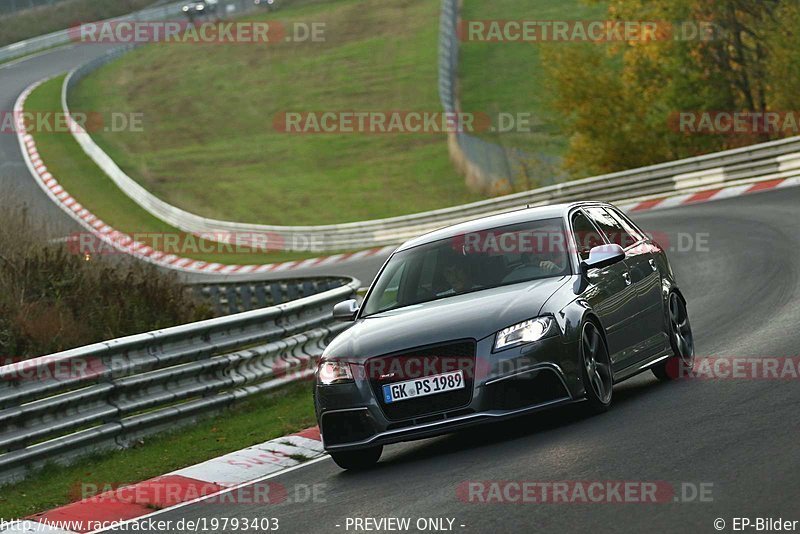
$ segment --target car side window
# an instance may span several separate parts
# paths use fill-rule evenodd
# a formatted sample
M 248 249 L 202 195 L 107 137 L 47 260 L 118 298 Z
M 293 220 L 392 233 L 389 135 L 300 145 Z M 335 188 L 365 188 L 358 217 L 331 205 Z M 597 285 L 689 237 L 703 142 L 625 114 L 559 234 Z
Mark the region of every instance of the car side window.
M 572 218 L 572 229 L 577 249 L 578 254 L 581 260 L 588 259 L 590 250 L 594 247 L 605 244 L 603 238 L 595 227 L 582 211 L 577 211 Z
M 647 235 L 626 218 L 619 210 L 615 209 L 606 209 L 625 229 L 631 236 L 633 236 L 639 241 L 647 238 Z
M 603 232 L 610 243 L 618 244 L 623 248 L 627 248 L 638 242 L 638 239 L 627 231 L 618 220 L 602 207 L 593 207 L 586 210 L 589 216 Z

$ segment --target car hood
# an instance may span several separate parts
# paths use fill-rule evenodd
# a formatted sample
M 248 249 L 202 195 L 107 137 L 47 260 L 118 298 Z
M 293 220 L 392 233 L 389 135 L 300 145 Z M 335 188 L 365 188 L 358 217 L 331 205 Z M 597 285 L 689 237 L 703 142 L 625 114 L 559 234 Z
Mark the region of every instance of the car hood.
M 355 362 L 362 362 L 369 358 L 406 349 L 459 339 L 471 338 L 479 340 L 494 334 L 501 329 L 537 316 L 549 298 L 568 281 L 569 277 L 557 277 L 483 290 L 380 313 L 359 320 L 350 328 L 335 338 L 325 351 L 324 358 L 332 358 Z

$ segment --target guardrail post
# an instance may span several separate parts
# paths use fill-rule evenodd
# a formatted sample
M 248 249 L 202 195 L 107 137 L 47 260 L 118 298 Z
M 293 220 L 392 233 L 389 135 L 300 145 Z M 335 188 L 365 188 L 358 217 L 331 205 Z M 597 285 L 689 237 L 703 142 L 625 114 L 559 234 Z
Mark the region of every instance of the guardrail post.
M 256 283 L 255 292 L 256 306 L 260 308 L 261 307 L 266 307 L 267 305 L 266 293 L 265 288 L 263 283 Z

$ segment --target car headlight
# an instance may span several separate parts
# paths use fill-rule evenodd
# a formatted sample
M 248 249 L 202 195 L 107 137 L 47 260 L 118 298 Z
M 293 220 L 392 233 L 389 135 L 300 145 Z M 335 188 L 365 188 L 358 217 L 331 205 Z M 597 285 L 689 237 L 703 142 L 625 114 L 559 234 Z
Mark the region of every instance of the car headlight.
M 495 351 L 507 348 L 514 346 L 537 341 L 553 333 L 555 329 L 555 320 L 549 316 L 545 316 L 519 323 L 499 331 L 496 335 L 496 339 L 494 347 Z
M 204 10 L 205 8 L 205 6 L 203 5 L 199 5 L 195 8 L 198 10 Z
M 189 9 L 189 7 L 187 6 L 183 6 L 182 10 L 185 12 L 187 12 Z
M 333 360 L 335 361 L 327 361 L 320 363 L 317 369 L 316 376 L 318 384 L 329 385 L 353 381 L 353 376 L 348 363 Z

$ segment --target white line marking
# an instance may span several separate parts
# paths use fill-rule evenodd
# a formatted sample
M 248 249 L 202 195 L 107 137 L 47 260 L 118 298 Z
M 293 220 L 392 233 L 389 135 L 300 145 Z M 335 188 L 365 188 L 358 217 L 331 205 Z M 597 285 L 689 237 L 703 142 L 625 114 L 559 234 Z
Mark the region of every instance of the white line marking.
M 129 520 L 121 521 L 115 525 L 91 532 L 87 534 L 96 534 L 119 528 L 121 525 L 125 525 L 159 515 L 165 512 L 171 511 L 217 497 L 260 482 L 318 463 L 329 458 L 329 456 L 325 455 L 293 467 L 288 468 L 278 472 L 269 474 L 265 476 L 228 488 L 220 492 L 201 497 L 167 508 Z

